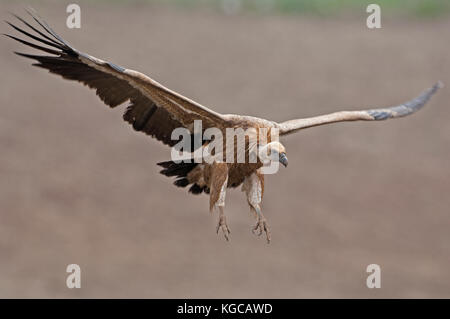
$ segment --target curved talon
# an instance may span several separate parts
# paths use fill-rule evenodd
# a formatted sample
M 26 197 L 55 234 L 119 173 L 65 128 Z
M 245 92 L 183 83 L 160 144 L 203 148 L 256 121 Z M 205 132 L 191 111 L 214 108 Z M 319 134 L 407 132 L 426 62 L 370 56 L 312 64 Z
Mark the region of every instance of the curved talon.
M 253 234 L 259 236 L 263 235 L 262 234 L 262 229 L 264 228 L 260 221 L 257 221 L 256 225 L 255 226 L 252 230 Z M 259 232 L 256 231 L 260 230 L 259 231 Z
M 220 216 L 218 224 L 216 228 L 216 233 L 218 234 L 220 229 L 221 229 L 223 233 L 226 240 L 229 241 L 229 236 L 227 235 L 231 234 L 231 232 L 226 222 L 225 216 Z
M 252 230 L 252 232 L 256 235 L 261 236 L 263 232 L 264 231 L 266 235 L 267 243 L 270 243 L 271 239 L 271 235 L 269 226 L 265 218 L 258 218 L 258 220 L 255 226 Z M 258 229 L 260 231 L 257 233 Z

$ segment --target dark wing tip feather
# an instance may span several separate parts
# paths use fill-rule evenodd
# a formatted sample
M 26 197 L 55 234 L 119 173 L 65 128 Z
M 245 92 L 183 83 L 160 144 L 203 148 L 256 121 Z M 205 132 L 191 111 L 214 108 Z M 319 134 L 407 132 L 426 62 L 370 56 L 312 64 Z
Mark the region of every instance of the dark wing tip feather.
M 443 82 L 439 81 L 436 83 L 430 88 L 426 90 L 420 95 L 416 98 L 404 104 L 411 112 L 413 112 L 419 109 L 426 104 L 431 97 L 436 93 L 439 88 L 443 87 Z
M 45 31 L 52 36 L 58 41 L 60 42 L 64 45 L 69 48 L 71 48 L 71 46 L 54 31 L 53 30 L 43 18 L 39 16 L 39 14 L 31 7 L 29 7 L 25 9 L 25 10 Z
M 16 37 L 8 34 L 3 34 L 3 35 L 8 37 L 23 44 L 39 50 L 52 54 L 57 55 L 61 54 L 61 51 L 59 51 L 48 48 L 34 44 Z
M 32 30 L 34 31 L 48 40 L 56 44 L 60 45 L 61 43 L 49 37 L 42 32 L 37 29 L 30 24 L 22 18 L 19 16 L 13 13 L 9 13 L 24 24 Z
M 421 94 L 417 97 L 411 100 L 400 105 L 388 108 L 382 109 L 378 109 L 368 110 L 367 113 L 375 120 L 383 120 L 393 118 L 406 116 L 411 114 L 421 109 L 430 99 L 438 90 L 444 86 L 442 82 L 438 81 L 431 87 L 427 89 Z
M 51 29 L 47 23 L 41 18 L 37 14 L 34 9 L 30 9 L 34 11 L 32 12 L 29 10 L 25 9 L 28 14 L 41 26 L 44 32 L 42 32 L 36 28 L 19 16 L 11 12 L 11 14 L 31 30 L 26 31 L 11 22 L 4 20 L 8 25 L 17 31 L 30 38 L 34 40 L 42 43 L 48 46 L 61 50 L 60 52 L 54 51 L 54 50 L 50 52 L 51 49 L 40 46 L 23 40 L 12 36 L 7 35 L 7 36 L 28 46 L 53 54 L 59 55 L 66 54 L 76 57 L 80 54 L 71 46 Z M 33 30 L 35 35 L 27 31 Z M 45 31 L 48 35 L 44 34 Z
M 5 21 L 7 24 L 17 31 L 35 40 L 45 44 L 52 47 L 57 48 L 61 50 L 66 50 L 69 48 L 64 47 L 64 45 L 49 41 L 38 37 L 20 28 L 8 21 Z

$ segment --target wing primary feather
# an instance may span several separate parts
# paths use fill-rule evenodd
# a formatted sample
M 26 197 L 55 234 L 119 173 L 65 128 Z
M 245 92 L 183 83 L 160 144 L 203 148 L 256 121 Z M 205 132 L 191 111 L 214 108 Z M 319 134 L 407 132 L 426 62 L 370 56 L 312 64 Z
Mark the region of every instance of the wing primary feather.
M 29 7 L 30 8 L 25 9 L 28 14 L 46 31 L 56 39 L 66 46 L 71 49 L 71 46 L 54 31 L 53 30 L 44 19 L 41 18 L 33 8 Z
M 34 31 L 46 39 L 56 44 L 60 45 L 62 44 L 49 37 L 31 25 L 26 21 L 19 16 L 13 13 L 11 13 L 12 15 L 27 26 Z
M 48 48 L 37 45 L 21 39 L 7 34 L 2 34 L 21 43 L 36 49 L 41 50 L 48 53 L 58 55 L 62 54 L 61 53 L 61 51 L 58 51 Z
M 40 38 L 34 35 L 29 33 L 30 32 L 25 31 L 11 23 L 7 21 L 5 21 L 6 23 L 19 32 L 30 37 L 35 40 L 56 48 L 63 50 L 66 48 L 60 44 L 56 44 Z
M 82 63 L 75 61 L 77 60 L 66 60 L 62 57 L 45 56 L 23 53 L 14 51 L 14 53 L 20 56 L 36 60 L 40 62 L 54 63 L 58 64 L 67 63 L 77 64 L 81 64 Z

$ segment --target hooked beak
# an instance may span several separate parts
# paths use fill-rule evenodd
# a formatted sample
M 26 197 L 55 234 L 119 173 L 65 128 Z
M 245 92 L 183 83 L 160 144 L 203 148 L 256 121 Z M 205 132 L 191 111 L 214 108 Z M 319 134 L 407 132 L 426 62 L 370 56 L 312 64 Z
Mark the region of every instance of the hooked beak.
M 283 152 L 284 153 L 280 153 L 279 158 L 279 162 L 285 166 L 283 167 L 287 167 L 288 165 L 288 158 L 287 158 L 285 153 Z

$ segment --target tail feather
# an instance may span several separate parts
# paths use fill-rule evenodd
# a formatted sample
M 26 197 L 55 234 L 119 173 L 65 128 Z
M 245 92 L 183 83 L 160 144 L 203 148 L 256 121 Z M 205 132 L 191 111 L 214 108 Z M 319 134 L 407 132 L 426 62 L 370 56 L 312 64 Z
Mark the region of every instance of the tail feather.
M 185 187 L 191 184 L 193 185 L 189 188 L 189 192 L 193 194 L 201 194 L 202 192 L 209 193 L 209 189 L 205 186 L 200 186 L 193 181 L 189 181 L 187 176 L 198 164 L 198 163 L 184 162 L 176 163 L 172 161 L 163 161 L 156 164 L 164 168 L 159 172 L 162 174 L 169 177 L 176 176 L 176 181 L 175 179 L 174 184 L 178 187 Z
M 201 194 L 204 190 L 205 192 L 206 194 L 206 190 L 204 189 L 208 188 L 206 186 L 202 187 L 196 184 L 194 184 L 190 187 L 189 191 L 190 193 L 195 194 Z
M 171 176 L 184 177 L 194 168 L 197 166 L 197 163 L 179 163 L 177 164 L 172 162 L 170 165 L 168 163 L 167 167 L 160 171 L 160 173 L 167 176 Z
M 189 182 L 187 178 L 179 178 L 181 179 L 177 179 L 174 183 L 174 185 L 175 185 L 179 187 L 185 187 L 190 184 L 189 183 Z

